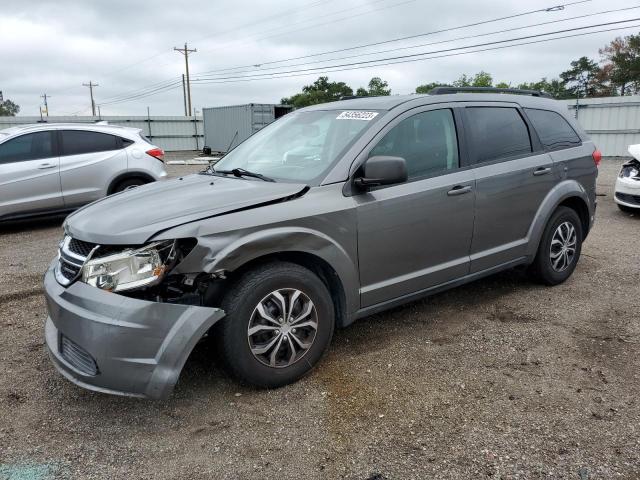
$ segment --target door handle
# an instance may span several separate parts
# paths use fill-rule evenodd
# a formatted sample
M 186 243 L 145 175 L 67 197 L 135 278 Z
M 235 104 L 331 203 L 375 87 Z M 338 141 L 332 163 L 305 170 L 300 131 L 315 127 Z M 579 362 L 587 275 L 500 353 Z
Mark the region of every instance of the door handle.
M 57 166 L 54 164 L 44 163 L 46 164 L 42 164 L 37 168 L 40 169 L 42 169 L 41 170 L 54 168 Z
M 468 193 L 472 191 L 472 187 L 469 185 L 457 185 L 447 192 L 448 197 L 449 196 L 453 196 L 460 195 Z
M 534 170 L 533 175 L 535 176 L 539 176 L 547 174 L 551 172 L 551 168 L 547 167 L 541 167 Z

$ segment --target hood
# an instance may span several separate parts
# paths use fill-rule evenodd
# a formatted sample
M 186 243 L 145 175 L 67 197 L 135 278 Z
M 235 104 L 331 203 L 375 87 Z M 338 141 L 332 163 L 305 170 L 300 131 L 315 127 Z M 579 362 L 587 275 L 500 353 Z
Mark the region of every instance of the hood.
M 77 211 L 68 217 L 65 223 L 65 229 L 72 237 L 89 242 L 103 244 L 119 244 L 136 245 L 145 243 L 149 238 L 162 230 L 209 217 L 221 215 L 241 209 L 254 208 L 266 203 L 285 199 L 303 192 L 307 185 L 301 184 L 281 183 L 195 174 L 171 180 L 152 183 L 104 198 Z

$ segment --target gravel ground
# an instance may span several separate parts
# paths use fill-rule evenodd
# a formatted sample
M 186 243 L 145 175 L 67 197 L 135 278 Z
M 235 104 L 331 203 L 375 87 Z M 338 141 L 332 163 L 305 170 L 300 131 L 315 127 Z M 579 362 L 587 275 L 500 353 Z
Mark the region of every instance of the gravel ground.
M 547 478 L 587 479 L 640 478 L 640 361 L 638 300 L 640 296 L 640 217 L 619 213 L 610 195 L 620 160 L 606 159 L 601 168 L 597 222 L 585 245 L 578 268 L 569 282 L 551 289 L 533 284 L 520 272 L 508 272 L 360 321 L 336 334 L 327 357 L 313 373 L 294 385 L 268 392 L 238 386 L 216 367 L 206 346 L 198 347 L 187 364 L 174 395 L 167 401 L 155 402 L 100 395 L 77 388 L 55 372 L 43 347 L 43 325 L 46 315 L 40 280 L 61 236 L 60 219 L 4 225 L 0 238 L 0 329 L 0 479 L 89 478 L 131 479 L 226 478 L 392 479 Z M 202 167 L 172 167 L 172 174 L 179 175 Z

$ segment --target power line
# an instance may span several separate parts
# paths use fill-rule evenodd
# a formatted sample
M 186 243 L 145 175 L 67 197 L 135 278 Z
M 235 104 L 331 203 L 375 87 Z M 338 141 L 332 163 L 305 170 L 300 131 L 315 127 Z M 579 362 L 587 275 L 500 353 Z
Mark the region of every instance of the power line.
M 247 73 L 262 72 L 266 72 L 270 70 L 278 70 L 282 68 L 286 68 L 310 65 L 335 61 L 338 61 L 399 51 L 412 49 L 470 39 L 483 37 L 527 29 L 546 25 L 559 23 L 601 15 L 605 14 L 631 10 L 640 8 L 640 5 L 637 6 L 598 12 L 562 19 L 544 22 L 479 34 L 459 37 L 451 39 L 421 44 L 407 46 L 384 50 L 375 51 L 341 57 L 294 64 L 290 64 L 279 67 L 275 67 L 257 70 L 257 69 L 233 72 L 234 75 Z M 215 79 L 224 73 L 216 74 L 199 74 L 198 79 L 208 78 Z
M 517 46 L 528 45 L 547 42 L 561 39 L 585 36 L 600 33 L 621 30 L 639 27 L 640 24 L 626 26 L 562 36 L 546 39 L 497 46 L 473 50 L 472 51 L 452 53 L 450 52 L 442 55 L 420 58 L 405 58 L 408 57 L 415 57 L 415 55 L 400 57 L 394 57 L 375 60 L 376 61 L 354 63 L 343 65 L 328 66 L 320 72 L 309 73 L 310 69 L 300 70 L 296 72 L 307 72 L 289 75 L 284 72 L 268 74 L 272 76 L 261 78 L 255 78 L 255 76 L 235 77 L 235 79 L 223 80 L 204 80 L 197 83 L 200 84 L 210 84 L 235 83 L 258 80 L 266 80 L 295 77 L 313 75 L 320 73 L 327 73 L 344 71 L 348 71 L 421 61 L 469 54 L 509 48 Z M 491 42 L 474 46 L 459 47 L 458 49 L 467 49 L 479 46 L 518 40 L 517 38 L 500 42 Z M 432 55 L 438 52 L 425 52 L 419 55 Z M 520 37 L 522 39 L 539 37 L 540 35 Z M 542 35 L 548 35 L 562 32 L 550 32 Z M 624 21 L 624 22 L 640 20 L 639 18 Z M 594 25 L 589 27 L 581 27 L 584 28 L 594 28 L 599 25 Z M 372 62 L 386 62 L 384 63 L 369 64 Z M 575 29 L 571 29 L 566 31 L 575 31 Z M 611 22 L 614 24 L 623 22 Z
M 581 0 L 573 2 L 540 9 L 532 10 L 515 14 L 467 24 L 408 36 L 400 37 L 382 41 L 365 44 L 333 50 L 279 60 L 266 62 L 263 62 L 257 65 L 255 64 L 239 66 L 222 69 L 199 72 L 201 74 L 213 73 L 244 68 L 274 64 L 331 54 L 387 44 L 453 31 L 501 21 L 525 16 L 537 13 L 563 10 L 569 6 L 590 2 L 593 0 Z
M 189 117 L 192 113 L 191 100 L 191 91 L 189 69 L 189 64 L 188 59 L 190 53 L 196 53 L 198 49 L 188 49 L 186 41 L 182 50 L 174 46 L 174 50 L 184 55 L 185 61 L 186 77 L 187 97 L 188 113 Z

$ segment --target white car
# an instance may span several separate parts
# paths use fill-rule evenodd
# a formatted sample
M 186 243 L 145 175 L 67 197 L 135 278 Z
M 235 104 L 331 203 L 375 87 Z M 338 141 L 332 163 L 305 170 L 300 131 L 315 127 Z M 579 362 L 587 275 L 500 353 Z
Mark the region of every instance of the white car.
M 138 129 L 102 124 L 77 124 L 42 124 L 19 126 L 0 130 L 0 221 L 69 211 L 113 193 L 166 178 L 163 150 L 151 144 Z
M 614 199 L 620 209 L 626 212 L 640 212 L 640 144 L 629 146 L 628 152 L 632 155 L 633 159 L 623 164 L 615 184 L 615 192 Z

